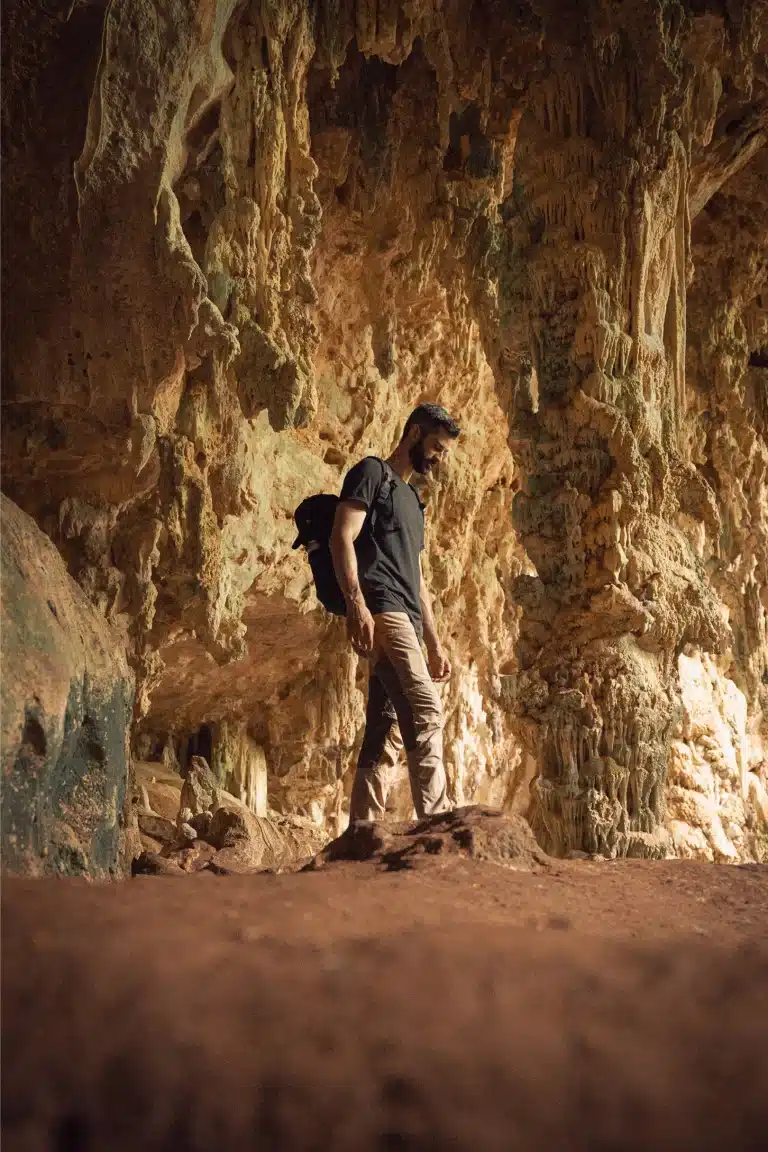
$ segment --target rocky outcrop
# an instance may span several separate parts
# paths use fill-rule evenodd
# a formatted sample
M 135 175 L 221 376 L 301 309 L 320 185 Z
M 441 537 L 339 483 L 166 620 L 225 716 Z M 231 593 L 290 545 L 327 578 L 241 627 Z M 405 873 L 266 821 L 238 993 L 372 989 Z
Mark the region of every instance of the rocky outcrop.
M 689 455 L 711 486 L 719 517 L 713 522 L 690 515 L 682 518 L 684 530 L 707 562 L 708 574 L 728 622 L 730 643 L 719 660 L 690 651 L 679 662 L 684 718 L 673 747 L 667 800 L 675 848 L 683 854 L 700 854 L 716 860 L 768 859 L 768 760 L 765 724 L 768 716 L 768 521 L 768 311 L 765 294 L 768 275 L 768 214 L 765 207 L 768 153 L 764 147 L 712 197 L 692 222 L 691 241 L 695 272 L 688 295 L 687 396 L 686 442 Z M 750 112 L 729 128 L 743 130 L 753 122 Z
M 512 442 L 525 482 L 514 504 L 514 523 L 537 575 L 519 577 L 513 592 L 522 609 L 516 708 L 524 719 L 539 772 L 534 788 L 532 818 L 541 842 L 554 853 L 573 847 L 613 855 L 662 855 L 670 848 L 664 824 L 666 774 L 671 740 L 680 716 L 678 658 L 684 650 L 723 653 L 730 644 L 725 614 L 711 577 L 711 563 L 720 547 L 721 526 L 716 496 L 705 469 L 691 456 L 686 368 L 686 290 L 691 276 L 690 219 L 728 176 L 750 161 L 764 138 L 766 73 L 743 74 L 745 57 L 761 60 L 758 8 L 737 27 L 714 15 L 672 14 L 652 5 L 624 6 L 609 16 L 563 24 L 554 5 L 545 7 L 545 66 L 531 84 L 516 136 L 512 194 L 506 210 L 501 304 L 486 326 L 493 332 L 497 317 L 518 342 L 520 310 L 529 339 L 520 364 L 508 367 Z M 746 107 L 758 112 L 756 126 L 738 143 Z
M 538 846 L 529 825 L 522 817 L 506 815 L 498 810 L 480 806 L 467 806 L 442 815 L 427 817 L 415 824 L 389 826 L 376 822 L 353 822 L 341 836 L 330 843 L 305 866 L 305 871 L 316 871 L 338 861 L 371 861 L 389 871 L 412 870 L 438 857 L 443 864 L 446 858 L 458 856 L 491 863 L 516 871 L 536 871 L 547 867 L 551 862 Z
M 631 2 L 619 6 L 503 3 L 249 3 L 40 6 L 23 0 L 5 15 L 3 487 L 50 535 L 90 599 L 121 633 L 138 685 L 133 741 L 136 755 L 184 768 L 202 753 L 220 784 L 255 812 L 299 813 L 340 834 L 363 715 L 364 675 L 338 624 L 317 609 L 302 556 L 291 551 L 291 511 L 309 492 L 336 489 L 348 461 L 391 450 L 409 409 L 420 399 L 440 399 L 465 428 L 451 464 L 425 490 L 430 526 L 425 568 L 456 674 L 444 692 L 451 799 L 527 811 L 546 851 L 757 859 L 765 854 L 766 510 L 765 146 L 768 129 L 765 4 Z M 393 795 L 392 817 L 410 815 L 406 782 Z M 697 688 L 703 674 L 711 685 L 705 722 Z
M 681 722 L 673 740 L 666 789 L 667 823 L 676 855 L 733 863 L 743 859 L 768 860 L 768 780 L 759 742 L 755 750 L 754 718 L 744 693 L 717 666 L 713 658 L 682 656 L 679 661 L 682 708 Z
M 226 791 L 203 757 L 193 756 L 184 779 L 166 771 L 159 780 L 151 771 L 152 765 L 137 764 L 134 779 L 135 801 L 143 851 L 132 863 L 133 875 L 179 876 L 204 870 L 226 875 L 267 871 L 293 870 L 323 847 L 327 837 L 317 824 L 308 819 L 267 810 L 255 814 L 248 805 Z
M 105 878 L 122 872 L 121 835 L 128 832 L 124 810 L 129 768 L 128 734 L 133 698 L 133 679 L 118 638 L 68 574 L 60 554 L 35 524 L 6 498 L 1 496 L 2 524 L 2 863 L 4 873 L 85 875 Z

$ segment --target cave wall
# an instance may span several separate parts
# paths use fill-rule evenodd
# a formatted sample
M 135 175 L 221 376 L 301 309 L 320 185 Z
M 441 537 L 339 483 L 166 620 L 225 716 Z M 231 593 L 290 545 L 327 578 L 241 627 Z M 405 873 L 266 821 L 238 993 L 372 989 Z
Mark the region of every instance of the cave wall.
M 348 462 L 393 448 L 409 409 L 422 398 L 440 400 L 465 429 L 450 465 L 429 486 L 426 570 L 456 674 L 444 693 L 451 798 L 525 809 L 548 850 L 752 860 L 766 854 L 768 359 L 765 300 L 768 15 L 764 3 L 558 3 L 252 1 L 19 3 L 4 13 L 3 488 L 51 537 L 86 594 L 120 633 L 137 679 L 134 754 L 182 763 L 191 738 L 206 724 L 215 771 L 252 805 L 311 815 L 331 832 L 341 830 L 362 723 L 364 672 L 344 642 L 343 626 L 316 607 L 302 555 L 292 552 L 292 510 L 308 493 L 337 488 Z M 409 790 L 401 781 L 392 808 L 406 816 Z
M 3 874 L 76 875 L 105 879 L 124 874 L 139 840 L 133 829 L 127 788 L 130 759 L 129 730 L 135 684 L 119 638 L 71 577 L 50 539 L 12 502 L 0 494 L 0 635 L 2 639 L 3 673 L 0 694 L 2 793 L 0 860 Z

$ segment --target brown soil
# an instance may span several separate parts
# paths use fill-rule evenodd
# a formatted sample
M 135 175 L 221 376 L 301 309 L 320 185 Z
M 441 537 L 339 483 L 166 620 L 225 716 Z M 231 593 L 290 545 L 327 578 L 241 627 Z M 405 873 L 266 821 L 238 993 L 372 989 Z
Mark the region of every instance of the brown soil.
M 524 874 L 454 857 L 422 858 L 411 871 L 384 871 L 379 863 L 340 863 L 302 874 L 136 880 L 113 886 L 70 881 L 7 880 L 4 885 L 3 1134 L 7 1152 L 153 1152 L 159 1150 L 326 1152 L 570 1150 L 745 1149 L 763 1147 L 768 1125 L 768 867 L 729 868 L 682 862 L 558 863 L 542 872 Z

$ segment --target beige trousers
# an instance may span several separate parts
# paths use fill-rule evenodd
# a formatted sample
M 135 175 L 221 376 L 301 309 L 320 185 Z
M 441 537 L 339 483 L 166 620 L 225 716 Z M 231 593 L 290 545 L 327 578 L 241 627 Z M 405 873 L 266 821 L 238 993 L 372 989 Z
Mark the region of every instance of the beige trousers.
M 350 821 L 381 819 L 385 813 L 386 800 L 395 776 L 399 752 L 404 745 L 406 751 L 413 802 L 419 818 L 449 809 L 443 760 L 443 718 L 440 697 L 429 673 L 418 636 L 407 613 L 385 612 L 374 616 L 375 630 L 364 735 L 351 797 Z

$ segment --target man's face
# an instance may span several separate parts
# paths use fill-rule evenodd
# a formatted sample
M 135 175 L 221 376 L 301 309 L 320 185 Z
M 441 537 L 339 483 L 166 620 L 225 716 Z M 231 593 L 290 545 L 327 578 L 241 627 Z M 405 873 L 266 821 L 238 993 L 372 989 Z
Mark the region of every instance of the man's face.
M 409 450 L 409 458 L 414 469 L 418 474 L 427 475 L 444 458 L 453 445 L 454 441 L 448 434 L 442 431 L 425 433 L 418 427 L 413 430 L 414 441 Z

